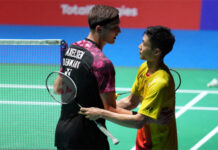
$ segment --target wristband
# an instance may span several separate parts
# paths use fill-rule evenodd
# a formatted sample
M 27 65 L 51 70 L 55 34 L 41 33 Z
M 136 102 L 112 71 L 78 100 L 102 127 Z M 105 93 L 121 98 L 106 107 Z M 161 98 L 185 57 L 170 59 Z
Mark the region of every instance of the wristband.
M 138 113 L 136 111 L 132 111 L 132 115 L 136 115 Z

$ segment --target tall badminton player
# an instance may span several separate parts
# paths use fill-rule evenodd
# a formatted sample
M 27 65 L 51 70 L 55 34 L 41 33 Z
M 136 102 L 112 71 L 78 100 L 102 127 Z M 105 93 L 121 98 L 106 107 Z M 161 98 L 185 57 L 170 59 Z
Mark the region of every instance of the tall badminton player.
M 85 107 L 94 107 L 103 108 L 114 112 L 125 113 L 129 113 L 129 111 L 116 107 L 115 94 L 115 70 L 112 63 L 102 52 L 103 48 L 107 43 L 112 44 L 115 42 L 116 38 L 120 32 L 120 25 L 119 13 L 117 9 L 113 7 L 102 5 L 95 5 L 88 14 L 88 19 L 90 30 L 90 32 L 86 38 L 80 41 L 74 43 L 67 49 L 63 58 L 61 72 L 70 77 L 75 83 L 77 87 L 77 96 L 75 99 L 76 102 Z M 62 105 L 61 111 L 61 115 L 56 128 L 55 143 L 58 150 L 91 149 L 102 149 L 106 150 L 109 149 L 109 144 L 105 135 L 99 130 L 94 122 L 87 119 L 82 115 L 78 114 L 79 108 L 77 105 L 73 104 Z M 100 119 L 96 121 L 105 127 L 105 119 Z M 60 80 L 56 80 L 56 84 L 57 86 Z

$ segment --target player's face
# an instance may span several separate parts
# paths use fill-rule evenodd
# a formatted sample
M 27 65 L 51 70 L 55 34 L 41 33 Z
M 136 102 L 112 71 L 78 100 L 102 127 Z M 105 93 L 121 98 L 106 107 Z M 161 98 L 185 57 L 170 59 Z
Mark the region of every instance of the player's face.
M 103 42 L 113 44 L 115 42 L 116 38 L 121 31 L 120 28 L 119 23 L 120 25 L 120 21 L 118 20 L 114 21 L 114 22 L 103 27 L 102 26 L 101 40 L 102 38 Z
M 154 57 L 155 53 L 156 52 L 152 49 L 150 41 L 147 35 L 145 34 L 143 37 L 142 42 L 139 46 L 140 59 L 141 58 L 143 60 L 152 61 Z

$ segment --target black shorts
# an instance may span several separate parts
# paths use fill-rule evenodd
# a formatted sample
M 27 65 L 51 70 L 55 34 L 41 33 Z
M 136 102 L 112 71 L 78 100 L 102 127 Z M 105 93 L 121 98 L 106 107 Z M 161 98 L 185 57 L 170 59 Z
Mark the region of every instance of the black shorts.
M 99 129 L 94 122 L 87 119 L 83 116 L 80 115 L 69 119 L 59 120 L 59 121 L 57 125 L 55 137 L 55 144 L 59 149 L 60 150 L 88 150 L 92 149 L 97 150 L 109 150 L 109 144 L 107 138 Z

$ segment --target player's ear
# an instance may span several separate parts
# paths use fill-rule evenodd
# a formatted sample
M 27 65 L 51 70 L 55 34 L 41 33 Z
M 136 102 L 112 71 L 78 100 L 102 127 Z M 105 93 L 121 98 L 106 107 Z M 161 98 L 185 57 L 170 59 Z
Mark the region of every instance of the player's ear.
M 159 48 L 155 48 L 155 55 L 161 55 L 162 53 L 162 52 Z
M 96 32 L 101 32 L 102 28 L 100 25 L 97 25 L 96 28 Z

